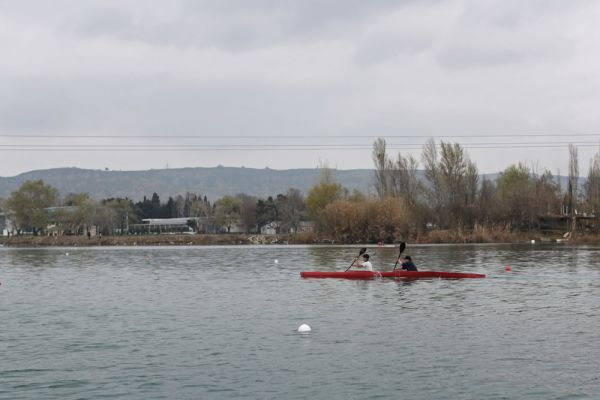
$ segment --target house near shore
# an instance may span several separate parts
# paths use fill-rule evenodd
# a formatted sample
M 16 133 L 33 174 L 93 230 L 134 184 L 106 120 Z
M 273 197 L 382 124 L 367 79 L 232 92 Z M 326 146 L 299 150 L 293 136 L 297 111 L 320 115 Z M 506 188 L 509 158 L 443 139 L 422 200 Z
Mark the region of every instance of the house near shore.
M 76 226 L 68 224 L 70 214 L 75 213 L 78 209 L 78 207 L 70 206 L 62 206 L 58 207 L 49 207 L 44 209 L 47 217 L 46 233 L 50 235 L 76 235 L 91 231 L 95 232 L 95 226 L 80 225 Z M 15 223 L 15 214 L 11 211 L 0 212 L 0 231 L 3 236 L 17 235 L 17 227 Z M 32 234 L 31 230 L 26 229 L 20 232 L 20 234 Z
M 297 226 L 296 231 L 290 233 L 310 233 L 314 232 L 314 223 L 311 221 L 300 221 Z
M 537 217 L 540 231 L 548 233 L 551 232 L 557 232 L 557 233 L 578 231 L 583 232 L 590 232 L 595 233 L 600 232 L 600 224 L 598 219 L 595 214 L 587 214 L 576 214 L 572 216 L 565 214 L 551 214 Z
M 196 217 L 181 217 L 179 218 L 153 218 L 143 219 L 141 224 L 131 224 L 129 227 L 129 233 L 136 234 L 153 234 L 170 233 L 189 234 L 198 232 L 213 233 L 217 230 L 212 219 Z
M 308 221 L 300 221 L 295 228 L 291 227 L 284 229 L 283 230 L 281 221 L 272 221 L 260 227 L 260 233 L 263 235 L 274 235 L 278 233 L 284 234 L 307 233 L 313 232 L 314 226 L 312 222 Z
M 272 221 L 260 227 L 260 233 L 263 235 L 274 235 L 276 234 L 278 229 L 279 229 L 280 223 L 277 221 Z
M 0 231 L 3 236 L 8 236 L 12 235 L 16 233 L 16 228 L 14 224 L 14 213 L 10 211 L 0 212 Z
M 110 225 L 115 221 L 103 221 L 100 226 L 75 221 L 82 220 L 81 216 L 73 221 L 73 215 L 79 211 L 78 207 L 74 206 L 46 207 L 47 221 L 45 233 L 49 235 L 84 235 L 95 236 L 106 229 L 109 234 L 184 234 L 201 233 L 214 234 L 228 232 L 223 228 L 215 224 L 215 217 L 150 218 L 144 219 L 140 223 L 130 224 L 127 215 L 115 226 Z M 229 233 L 259 233 L 263 235 L 290 234 L 312 232 L 313 228 L 312 222 L 306 221 L 299 221 L 295 227 L 283 226 L 281 221 L 273 221 L 249 231 L 239 223 L 235 223 L 229 228 Z M 8 210 L 0 213 L 0 235 L 5 236 L 16 235 L 15 214 Z M 26 229 L 19 233 L 25 235 L 34 233 Z

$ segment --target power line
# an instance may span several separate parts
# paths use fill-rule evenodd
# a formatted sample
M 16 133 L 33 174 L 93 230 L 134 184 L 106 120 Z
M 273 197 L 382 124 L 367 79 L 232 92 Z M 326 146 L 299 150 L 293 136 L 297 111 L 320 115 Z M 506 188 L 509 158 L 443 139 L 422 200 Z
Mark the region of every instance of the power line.
M 147 151 L 158 152 L 181 151 L 185 152 L 202 151 L 313 151 L 317 150 L 326 151 L 371 150 L 371 145 L 175 145 L 161 146 L 139 145 L 24 145 L 14 144 L 16 145 L 0 145 L 0 152 L 16 151 L 55 152 L 136 152 Z M 461 147 L 465 149 L 525 149 L 558 148 L 565 147 L 568 143 L 498 143 L 494 144 L 462 144 Z M 423 148 L 419 145 L 389 144 L 386 148 L 397 150 L 418 150 Z M 588 144 L 579 144 L 578 147 L 597 147 L 597 142 Z
M 422 139 L 437 138 L 486 138 L 521 137 L 600 137 L 600 133 L 558 133 L 554 134 L 542 133 L 512 133 L 490 134 L 468 134 L 446 135 L 370 135 L 357 134 L 355 135 L 317 135 L 315 134 L 299 135 L 223 135 L 136 135 L 124 134 L 92 135 L 40 134 L 0 134 L 0 138 L 77 138 L 82 139 L 91 138 L 130 139 L 134 138 L 139 139 L 243 139 L 271 139 L 278 140 L 316 138 L 336 138 L 340 139 L 357 138 L 418 138 Z
M 317 148 L 321 147 L 332 148 L 359 148 L 363 149 L 372 146 L 364 144 L 331 144 L 232 144 L 228 145 L 218 144 L 195 144 L 191 145 L 185 144 L 165 144 L 161 145 L 141 144 L 58 144 L 0 144 L 0 148 L 20 147 L 21 148 L 92 148 L 96 147 L 107 148 L 157 148 L 166 149 L 184 147 L 203 149 L 222 148 L 234 149 L 239 148 L 257 148 L 306 147 Z M 599 143 L 593 142 L 504 142 L 474 142 L 470 143 L 464 143 L 460 146 L 482 146 L 491 147 L 514 146 L 565 146 L 570 144 L 584 146 L 592 145 L 595 146 Z M 393 147 L 418 146 L 417 144 L 390 143 L 386 146 Z

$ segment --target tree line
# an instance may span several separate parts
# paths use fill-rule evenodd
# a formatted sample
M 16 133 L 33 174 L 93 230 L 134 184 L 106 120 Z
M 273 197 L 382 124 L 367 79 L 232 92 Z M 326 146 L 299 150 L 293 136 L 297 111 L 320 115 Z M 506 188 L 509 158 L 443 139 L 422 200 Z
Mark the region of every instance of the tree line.
M 27 181 L 0 203 L 6 216 L 10 216 L 16 233 L 44 234 L 54 229 L 81 235 L 92 225 L 105 234 L 126 234 L 129 226 L 150 218 L 185 218 L 208 221 L 220 232 L 242 231 L 259 232 L 262 226 L 269 225 L 278 233 L 297 233 L 302 223 L 309 223 L 317 237 L 346 243 L 365 242 L 390 242 L 418 237 L 436 231 L 454 230 L 467 232 L 476 229 L 499 229 L 509 232 L 540 231 L 542 216 L 568 216 L 574 220 L 576 215 L 596 213 L 600 207 L 600 155 L 596 155 L 591 161 L 585 185 L 579 187 L 579 171 L 577 149 L 569 145 L 569 175 L 565 189 L 550 171 L 520 163 L 509 166 L 493 181 L 482 176 L 464 148 L 456 143 L 436 142 L 431 138 L 423 147 L 420 160 L 411 155 L 389 155 L 385 139 L 377 139 L 373 144 L 372 154 L 374 173 L 371 193 L 351 192 L 336 182 L 330 169 L 325 166 L 319 180 L 304 197 L 298 189 L 290 188 L 286 192 L 264 198 L 241 194 L 223 197 L 212 203 L 204 196 L 190 192 L 161 201 L 157 192 L 137 202 L 127 198 L 92 199 L 87 193 L 69 194 L 61 198 L 56 189 L 40 181 Z M 191 226 L 201 232 L 201 226 Z
M 387 242 L 431 236 L 443 232 L 504 232 L 508 235 L 542 230 L 549 221 L 559 221 L 549 227 L 573 232 L 579 226 L 576 222 L 582 215 L 593 220 L 584 228 L 597 233 L 599 226 L 595 217 L 600 210 L 600 155 L 596 154 L 591 162 L 585 185 L 580 188 L 577 147 L 569 146 L 569 172 L 566 188 L 562 189 L 559 177 L 554 177 L 550 170 L 521 163 L 509 165 L 493 181 L 482 176 L 464 148 L 457 143 L 442 142 L 438 144 L 432 139 L 426 142 L 419 160 L 410 154 L 389 154 L 385 140 L 380 138 L 373 143 L 372 157 L 374 165 L 373 196 L 366 196 L 360 193 L 349 193 L 328 177 L 312 188 L 307 197 L 307 206 L 318 233 L 342 242 L 366 242 L 383 241 Z
M 374 143 L 373 156 L 376 167 L 376 183 L 380 197 L 389 196 L 403 198 L 414 217 L 414 229 L 425 229 L 428 225 L 443 229 L 472 229 L 477 226 L 490 228 L 499 227 L 514 232 L 539 231 L 544 217 L 573 216 L 585 214 L 594 214 L 599 210 L 598 194 L 600 190 L 600 164 L 598 154 L 591 165 L 585 185 L 579 189 L 579 172 L 577 148 L 569 145 L 569 173 L 565 190 L 561 188 L 560 177 L 554 177 L 551 171 L 522 163 L 510 165 L 499 174 L 495 181 L 481 177 L 475 163 L 471 161 L 467 153 L 459 144 L 442 142 L 438 145 L 431 139 L 424 145 L 421 158 L 424 179 L 415 179 L 419 162 L 412 157 L 399 154 L 394 160 L 385 153 L 385 140 L 379 139 Z
M 190 192 L 161 201 L 160 196 L 156 193 L 137 202 L 127 198 L 112 198 L 95 200 L 86 193 L 69 194 L 61 197 L 56 189 L 40 180 L 25 182 L 7 198 L 0 201 L 0 206 L 5 218 L 9 220 L 14 234 L 18 235 L 26 233 L 35 235 L 59 232 L 68 234 L 83 235 L 93 226 L 100 232 L 106 235 L 129 233 L 132 225 L 141 223 L 145 219 L 189 218 L 190 229 L 204 229 L 194 223 L 198 220 L 206 221 L 204 225 L 214 226 L 218 232 L 229 232 L 233 226 L 246 232 L 257 232 L 263 226 L 271 222 L 276 222 L 273 226 L 276 232 L 296 232 L 300 223 L 305 219 L 304 198 L 299 190 L 291 188 L 285 193 L 263 199 L 244 194 L 233 196 L 225 196 L 212 203 L 206 197 Z

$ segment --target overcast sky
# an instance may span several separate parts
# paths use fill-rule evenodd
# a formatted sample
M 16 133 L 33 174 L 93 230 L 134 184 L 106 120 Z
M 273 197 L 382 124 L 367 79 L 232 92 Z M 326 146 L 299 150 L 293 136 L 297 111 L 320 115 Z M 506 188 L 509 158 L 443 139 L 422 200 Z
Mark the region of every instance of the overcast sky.
M 0 138 L 1 176 L 11 176 L 34 169 L 75 166 L 79 168 L 136 170 L 155 168 L 238 166 L 281 169 L 315 167 L 322 162 L 341 169 L 372 168 L 371 146 L 376 137 L 385 137 L 391 154 L 412 154 L 419 159 L 423 143 L 429 138 L 463 145 L 482 173 L 498 172 L 519 161 L 538 168 L 568 174 L 568 142 L 578 146 L 581 175 L 586 175 L 589 162 L 600 146 L 600 2 L 580 0 L 439 0 L 297 0 L 168 0 L 0 0 Z

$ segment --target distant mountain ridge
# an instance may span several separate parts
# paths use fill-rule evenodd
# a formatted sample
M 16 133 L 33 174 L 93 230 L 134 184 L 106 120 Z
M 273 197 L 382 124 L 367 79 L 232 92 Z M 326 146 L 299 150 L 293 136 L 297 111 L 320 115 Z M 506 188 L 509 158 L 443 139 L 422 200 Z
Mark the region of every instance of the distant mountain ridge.
M 281 170 L 238 167 L 218 167 L 210 168 L 199 167 L 195 168 L 159 169 L 136 171 L 95 170 L 75 168 L 60 168 L 30 171 L 13 177 L 0 177 L 0 197 L 7 197 L 26 180 L 41 180 L 58 189 L 61 195 L 84 192 L 89 193 L 93 198 L 100 199 L 115 197 L 127 197 L 135 201 L 141 200 L 145 196 L 150 197 L 156 192 L 163 200 L 169 197 L 190 192 L 205 196 L 212 202 L 226 195 L 234 195 L 242 193 L 264 198 L 286 192 L 290 188 L 296 188 L 306 195 L 309 189 L 318 182 L 322 169 L 293 169 Z M 374 170 L 365 169 L 345 170 L 332 169 L 335 180 L 351 191 L 355 189 L 365 193 L 371 191 L 373 182 Z
M 282 170 L 219 166 L 217 167 L 196 167 L 172 169 L 156 169 L 137 171 L 92 170 L 72 167 L 30 171 L 13 177 L 0 177 L 0 197 L 5 198 L 27 180 L 41 180 L 57 189 L 62 196 L 71 193 L 89 193 L 93 198 L 100 199 L 115 197 L 127 197 L 135 201 L 142 200 L 144 196 L 150 197 L 156 192 L 162 200 L 189 192 L 208 197 L 209 201 L 214 201 L 226 195 L 246 194 L 264 198 L 286 192 L 290 188 L 297 188 L 305 195 L 318 182 L 323 170 L 318 168 L 310 169 L 290 169 Z M 361 169 L 343 170 L 331 169 L 335 180 L 350 191 L 358 190 L 366 194 L 374 194 L 374 169 Z M 480 181 L 484 178 L 495 181 L 500 174 L 481 174 Z M 567 187 L 568 178 L 561 175 L 558 179 L 563 190 Z M 583 188 L 586 178 L 579 178 L 579 189 Z M 423 171 L 417 171 L 419 178 L 424 180 Z

